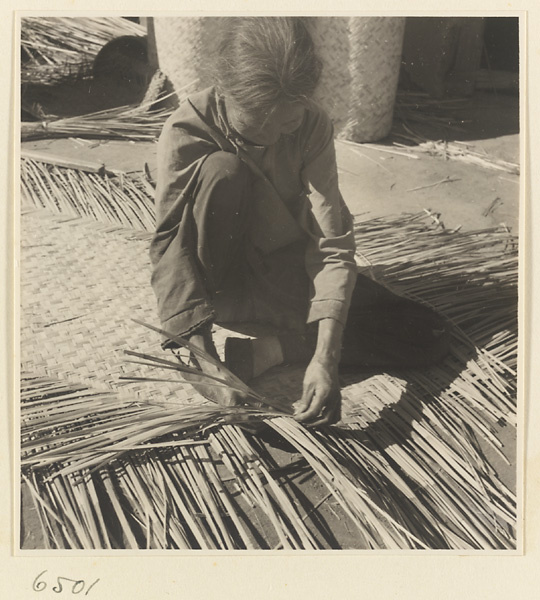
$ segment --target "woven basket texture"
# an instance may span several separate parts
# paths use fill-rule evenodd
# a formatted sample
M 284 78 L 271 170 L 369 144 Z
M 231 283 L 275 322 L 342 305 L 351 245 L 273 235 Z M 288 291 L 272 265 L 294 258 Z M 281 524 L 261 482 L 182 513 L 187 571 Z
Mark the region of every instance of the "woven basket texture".
M 376 141 L 388 135 L 392 125 L 393 111 L 399 74 L 405 19 L 401 18 L 372 17 L 370 18 L 351 18 L 349 23 L 350 31 L 350 51 L 349 66 L 351 77 L 349 110 L 347 124 L 341 132 L 342 137 L 359 142 Z M 335 89 L 340 89 L 337 84 Z
M 323 66 L 323 75 L 315 98 L 328 111 L 334 122 L 339 137 L 359 142 L 377 141 L 390 133 L 398 80 L 405 19 L 382 17 L 356 17 L 346 18 L 336 17 L 311 19 L 312 32 Z
M 375 141 L 384 137 L 389 133 L 391 126 L 400 65 L 405 18 L 389 17 L 316 17 L 308 20 L 314 41 L 323 64 L 323 74 L 315 99 L 327 110 L 334 122 L 336 133 L 341 137 L 359 142 Z M 177 92 L 182 94 L 211 84 L 204 67 L 212 60 L 214 42 L 224 24 L 223 19 L 199 17 L 177 18 L 160 17 L 154 19 L 156 45 L 160 69 L 168 76 Z
M 157 17 L 153 19 L 155 32 L 155 42 L 160 70 L 168 77 L 178 95 L 183 95 L 206 87 L 211 84 L 205 68 L 212 56 L 214 44 L 222 24 L 222 19 L 213 17 Z

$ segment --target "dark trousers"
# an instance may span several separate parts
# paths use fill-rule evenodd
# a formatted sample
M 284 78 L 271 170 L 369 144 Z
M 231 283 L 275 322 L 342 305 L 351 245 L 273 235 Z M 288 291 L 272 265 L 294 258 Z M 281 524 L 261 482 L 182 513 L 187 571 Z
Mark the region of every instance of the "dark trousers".
M 201 171 L 195 197 L 193 214 L 195 223 L 199 268 L 207 291 L 215 307 L 217 322 L 263 322 L 273 324 L 281 334 L 287 328 L 298 331 L 305 322 L 309 298 L 309 283 L 303 264 L 303 244 L 295 244 L 268 257 L 259 256 L 248 241 L 250 215 L 251 173 L 248 167 L 233 154 L 217 152 L 206 159 Z M 449 339 L 449 327 L 446 321 L 432 309 L 397 295 L 366 276 L 358 275 L 343 337 L 342 366 L 407 367 L 425 366 L 439 362 L 448 353 Z M 302 339 L 308 347 L 314 346 L 316 334 L 313 327 L 308 327 Z

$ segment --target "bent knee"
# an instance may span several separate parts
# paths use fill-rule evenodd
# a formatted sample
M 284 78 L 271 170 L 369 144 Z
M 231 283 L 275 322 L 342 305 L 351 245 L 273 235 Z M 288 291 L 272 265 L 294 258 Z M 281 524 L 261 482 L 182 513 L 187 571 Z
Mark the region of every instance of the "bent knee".
M 218 151 L 211 154 L 205 159 L 201 168 L 200 176 L 203 180 L 215 182 L 229 182 L 238 185 L 245 185 L 248 181 L 250 176 L 250 172 L 249 168 L 239 157 L 232 153 L 223 151 Z

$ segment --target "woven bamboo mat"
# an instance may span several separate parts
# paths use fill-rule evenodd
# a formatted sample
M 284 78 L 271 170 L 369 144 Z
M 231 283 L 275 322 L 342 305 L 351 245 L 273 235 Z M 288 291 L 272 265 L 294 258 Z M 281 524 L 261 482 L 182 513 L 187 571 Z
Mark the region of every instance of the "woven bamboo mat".
M 43 210 L 31 210 L 23 213 L 21 229 L 21 347 L 22 371 L 39 376 L 50 376 L 76 383 L 83 383 L 97 389 L 112 389 L 123 395 L 128 394 L 156 400 L 173 399 L 189 402 L 194 394 L 187 385 L 162 384 L 158 387 L 119 382 L 119 377 L 133 371 L 123 354 L 124 350 L 160 351 L 158 336 L 133 322 L 133 318 L 156 325 L 156 304 L 150 285 L 150 267 L 148 255 L 149 235 L 146 240 L 135 233 L 86 220 L 62 217 Z
M 122 397 L 134 397 L 156 401 L 187 403 L 204 401 L 189 385 L 181 381 L 177 384 L 120 381 L 121 375 L 156 376 L 127 362 L 124 350 L 158 354 L 162 352 L 157 334 L 131 321 L 135 319 L 157 325 L 156 303 L 150 284 L 150 265 L 148 255 L 149 235 L 88 220 L 57 215 L 44 210 L 27 209 L 22 216 L 21 279 L 21 355 L 23 372 L 90 386 L 94 389 L 114 390 Z M 382 386 L 394 391 L 387 396 L 397 400 L 412 389 L 423 398 L 435 396 L 454 402 L 456 396 L 474 406 L 475 393 L 482 397 L 482 389 L 472 387 L 465 395 L 459 387 L 474 380 L 475 371 L 498 368 L 498 359 L 486 349 L 466 369 L 462 359 L 457 355 L 440 369 L 436 368 L 421 372 L 385 373 L 366 372 L 342 377 L 344 419 L 361 414 L 371 422 L 385 404 L 376 399 Z M 280 367 L 253 381 L 253 387 L 261 394 L 294 402 L 301 396 L 303 369 L 296 367 Z M 485 416 L 492 422 L 501 418 L 514 422 L 515 416 L 507 414 L 505 404 Z M 215 338 L 220 353 L 228 332 L 216 327 Z M 470 347 L 459 350 L 470 354 L 474 346 L 471 341 Z M 475 410 L 486 411 L 479 403 Z
M 167 383 L 125 382 L 118 378 L 127 375 L 143 376 L 147 371 L 126 362 L 124 350 L 132 350 L 161 355 L 159 335 L 131 321 L 135 319 L 157 326 L 156 302 L 150 285 L 149 237 L 136 232 L 88 220 L 57 215 L 45 210 L 28 209 L 23 212 L 21 230 L 21 370 L 34 376 L 48 377 L 89 386 L 97 390 L 113 390 L 123 397 L 134 397 L 156 401 L 185 403 L 205 401 L 190 385 L 179 380 L 178 385 Z M 253 383 L 256 390 L 269 396 L 294 401 L 301 396 L 303 369 L 296 367 L 286 367 L 273 370 Z M 361 396 L 362 383 L 357 382 L 344 390 L 346 413 L 358 410 L 357 397 Z M 215 327 L 216 346 L 221 353 L 228 331 Z
M 21 235 L 21 371 L 35 376 L 50 377 L 69 382 L 87 385 L 97 390 L 113 390 L 123 397 L 134 397 L 155 401 L 186 403 L 205 401 L 188 383 L 125 382 L 119 378 L 128 375 L 142 376 L 155 374 L 128 363 L 124 350 L 132 350 L 169 357 L 161 350 L 159 336 L 131 320 L 135 319 L 158 326 L 155 300 L 150 284 L 149 237 L 133 231 L 97 223 L 93 221 L 56 215 L 44 210 L 29 209 L 23 213 Z M 253 387 L 264 395 L 293 402 L 301 397 L 303 371 L 301 367 L 288 366 L 276 368 L 253 382 Z M 365 373 L 360 378 L 344 379 L 344 416 L 356 414 L 363 404 L 359 401 L 369 388 L 370 373 Z M 214 331 L 218 350 L 221 353 L 228 331 L 217 326 Z

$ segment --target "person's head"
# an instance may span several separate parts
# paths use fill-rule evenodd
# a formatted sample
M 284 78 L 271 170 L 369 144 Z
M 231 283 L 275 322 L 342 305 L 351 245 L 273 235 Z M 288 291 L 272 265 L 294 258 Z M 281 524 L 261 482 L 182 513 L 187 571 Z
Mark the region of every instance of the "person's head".
M 218 90 L 225 97 L 227 110 L 232 126 L 247 140 L 264 145 L 272 144 L 283 134 L 291 133 L 302 124 L 306 101 L 312 96 L 320 77 L 321 66 L 304 19 L 284 17 L 229 18 L 215 64 L 215 79 Z

